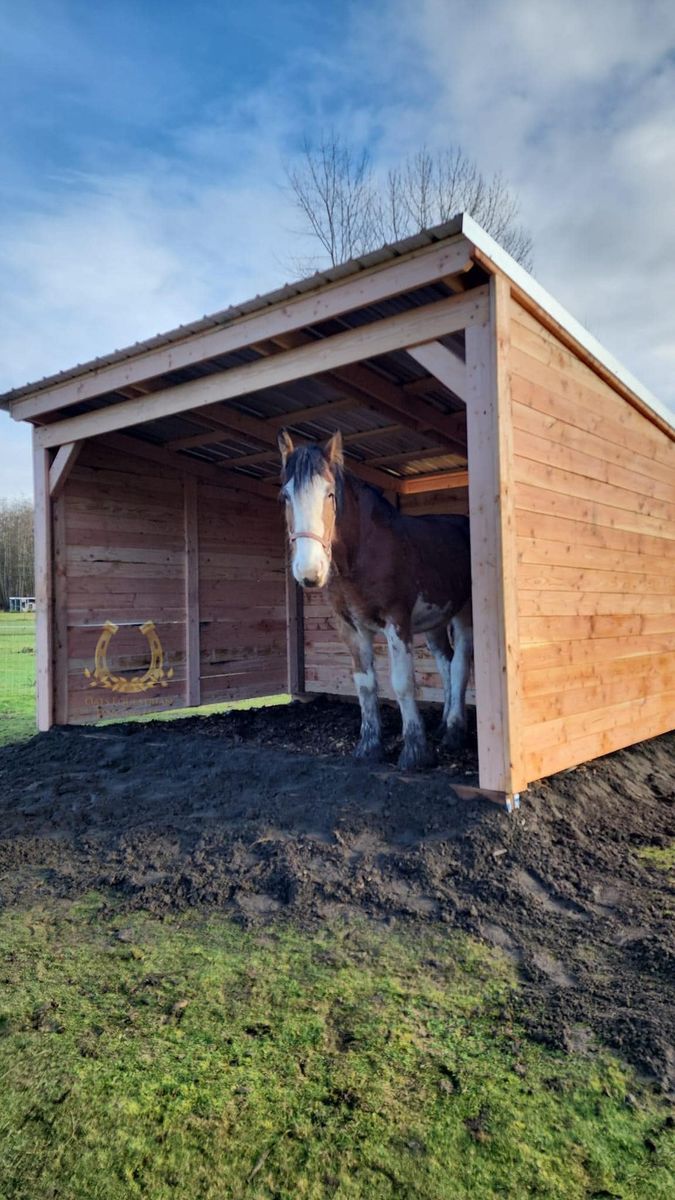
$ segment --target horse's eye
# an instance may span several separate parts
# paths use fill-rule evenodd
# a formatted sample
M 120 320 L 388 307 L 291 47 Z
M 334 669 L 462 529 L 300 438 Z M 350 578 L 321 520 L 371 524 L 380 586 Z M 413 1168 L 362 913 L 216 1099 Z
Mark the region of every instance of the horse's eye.
M 334 504 L 336 499 L 335 492 L 329 492 L 328 495 L 328 499 L 332 500 Z

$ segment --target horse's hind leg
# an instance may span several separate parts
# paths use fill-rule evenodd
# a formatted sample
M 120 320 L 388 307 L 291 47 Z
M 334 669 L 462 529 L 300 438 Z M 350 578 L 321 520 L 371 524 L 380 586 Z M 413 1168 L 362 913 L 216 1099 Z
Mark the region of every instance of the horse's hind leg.
M 429 650 L 434 656 L 437 668 L 442 684 L 444 696 L 444 703 L 442 717 L 439 724 L 437 736 L 445 738 L 452 705 L 452 695 L 451 672 L 453 657 L 453 653 L 445 626 L 427 633 L 425 639 Z
M 465 743 L 467 726 L 466 707 L 466 693 L 473 655 L 473 628 L 471 602 L 469 600 L 452 620 L 451 625 L 453 644 L 453 655 L 450 668 L 451 684 L 451 701 L 446 723 L 444 742 L 447 747 L 452 750 L 460 749 Z
M 338 632 L 350 651 L 353 667 L 353 678 L 361 709 L 361 726 L 360 739 L 354 751 L 355 758 L 379 761 L 382 757 L 381 727 L 377 691 L 377 683 L 374 669 L 373 634 L 368 630 L 338 616 L 337 621 Z
M 389 650 L 392 684 L 396 695 L 401 713 L 403 730 L 403 747 L 399 760 L 399 766 L 403 769 L 408 769 L 432 765 L 433 758 L 428 749 L 425 730 L 417 705 L 415 697 L 414 662 L 411 636 L 406 637 L 401 629 L 392 624 L 387 624 L 385 631 Z

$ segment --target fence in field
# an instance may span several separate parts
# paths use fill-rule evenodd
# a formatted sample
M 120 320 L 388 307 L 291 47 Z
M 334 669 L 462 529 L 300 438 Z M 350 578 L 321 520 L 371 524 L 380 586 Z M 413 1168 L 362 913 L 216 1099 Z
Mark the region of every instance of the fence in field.
M 9 740 L 19 731 L 23 734 L 32 732 L 35 706 L 35 614 L 31 612 L 0 612 L 0 741 Z

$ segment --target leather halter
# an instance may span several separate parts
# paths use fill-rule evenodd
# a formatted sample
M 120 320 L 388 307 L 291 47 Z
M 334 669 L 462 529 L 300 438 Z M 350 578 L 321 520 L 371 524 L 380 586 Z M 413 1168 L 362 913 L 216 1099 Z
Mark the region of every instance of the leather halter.
M 329 560 L 332 555 L 332 541 L 311 532 L 300 532 L 289 534 L 289 540 L 292 544 L 301 538 L 316 540 L 322 547 Z

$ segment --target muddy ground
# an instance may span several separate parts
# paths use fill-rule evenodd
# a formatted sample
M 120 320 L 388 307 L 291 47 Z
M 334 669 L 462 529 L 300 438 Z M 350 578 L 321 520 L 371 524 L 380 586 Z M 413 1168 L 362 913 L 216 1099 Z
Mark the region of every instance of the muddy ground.
M 13 905 L 108 888 L 123 905 L 159 913 L 194 906 L 214 906 L 249 922 L 289 916 L 304 923 L 358 915 L 409 925 L 444 921 L 500 946 L 518 966 L 522 982 L 520 1015 L 532 1034 L 555 1046 L 584 1050 L 601 1040 L 671 1092 L 675 1092 L 675 889 L 672 876 L 637 857 L 640 848 L 665 846 L 675 838 L 675 733 L 557 776 L 530 789 L 513 817 L 486 801 L 458 799 L 450 784 L 476 781 L 475 747 L 423 774 L 402 774 L 395 766 L 397 714 L 386 710 L 388 764 L 376 767 L 357 764 L 348 757 L 358 732 L 358 710 L 353 705 L 321 700 L 309 704 L 171 722 L 54 731 L 0 751 L 0 904 Z

